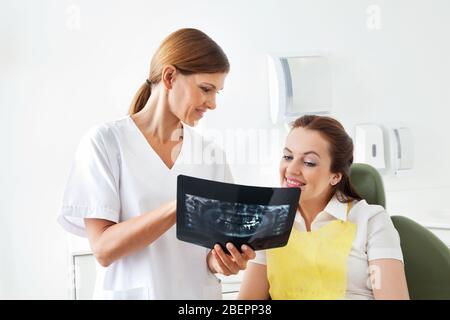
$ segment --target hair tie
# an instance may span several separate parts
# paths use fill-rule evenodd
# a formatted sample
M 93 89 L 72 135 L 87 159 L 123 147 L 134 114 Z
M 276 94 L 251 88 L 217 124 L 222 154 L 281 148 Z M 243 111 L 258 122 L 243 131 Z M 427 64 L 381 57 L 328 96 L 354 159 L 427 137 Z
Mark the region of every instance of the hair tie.
M 149 85 L 151 85 L 151 82 L 147 79 L 146 78 L 146 83 Z

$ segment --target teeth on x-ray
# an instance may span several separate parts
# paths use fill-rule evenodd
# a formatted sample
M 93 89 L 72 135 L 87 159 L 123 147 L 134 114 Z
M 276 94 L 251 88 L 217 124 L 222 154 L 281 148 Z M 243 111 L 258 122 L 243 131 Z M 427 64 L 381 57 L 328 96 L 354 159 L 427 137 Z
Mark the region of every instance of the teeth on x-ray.
M 281 234 L 284 229 L 288 217 L 289 205 L 275 205 L 269 206 L 228 202 L 186 194 L 185 204 L 187 212 L 186 217 L 186 226 L 190 228 L 199 230 L 206 233 L 220 233 L 227 236 L 238 237 L 261 236 L 273 236 Z

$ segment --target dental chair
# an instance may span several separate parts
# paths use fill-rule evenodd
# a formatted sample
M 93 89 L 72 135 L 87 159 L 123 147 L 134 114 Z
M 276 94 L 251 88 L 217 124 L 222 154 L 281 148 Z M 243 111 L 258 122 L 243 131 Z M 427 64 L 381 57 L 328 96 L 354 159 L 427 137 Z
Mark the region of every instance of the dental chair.
M 400 236 L 401 246 L 403 254 L 406 277 L 410 298 L 416 300 L 445 299 L 450 299 L 450 250 L 442 241 L 426 228 L 410 219 L 403 216 L 391 216 L 392 221 Z M 352 184 L 361 197 L 366 200 L 369 204 L 375 204 L 380 205 L 386 208 L 386 204 L 385 193 L 382 178 L 376 169 L 366 164 L 356 163 L 351 166 L 350 179 Z

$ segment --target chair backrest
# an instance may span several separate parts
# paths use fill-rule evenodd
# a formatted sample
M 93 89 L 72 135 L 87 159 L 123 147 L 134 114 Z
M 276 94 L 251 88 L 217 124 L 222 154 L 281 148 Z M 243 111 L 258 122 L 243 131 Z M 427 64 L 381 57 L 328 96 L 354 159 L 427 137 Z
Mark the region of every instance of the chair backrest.
M 375 204 L 380 205 L 386 208 L 385 194 L 383 182 L 381 176 L 377 170 L 371 166 L 367 164 L 360 163 L 356 163 L 351 166 L 350 176 L 350 180 L 355 189 L 362 198 L 366 200 L 370 204 Z
M 408 218 L 401 216 L 392 216 L 391 218 L 395 227 L 399 234 L 404 261 L 406 278 L 411 299 L 450 299 L 450 250 L 443 242 L 427 229 Z M 385 192 L 381 176 L 376 169 L 366 164 L 358 164 L 352 164 L 350 178 L 352 184 L 361 197 L 371 204 L 376 204 L 386 207 Z
M 410 298 L 423 300 L 430 299 L 450 299 L 450 249 L 438 238 L 430 231 L 412 220 L 402 216 L 392 216 L 391 219 L 400 236 L 405 268 L 405 272 L 409 290 Z

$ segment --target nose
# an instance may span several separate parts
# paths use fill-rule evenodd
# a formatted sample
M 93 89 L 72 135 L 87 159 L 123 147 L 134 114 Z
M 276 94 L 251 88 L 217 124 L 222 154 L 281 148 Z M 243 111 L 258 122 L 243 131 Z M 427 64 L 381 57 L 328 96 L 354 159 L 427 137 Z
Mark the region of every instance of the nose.
M 301 176 L 301 166 L 299 162 L 299 161 L 292 160 L 288 165 L 286 169 L 286 171 L 287 175 L 291 175 L 292 176 L 297 177 Z
M 216 107 L 216 97 L 214 94 L 211 98 L 207 99 L 206 104 L 207 108 L 211 110 L 214 110 Z

